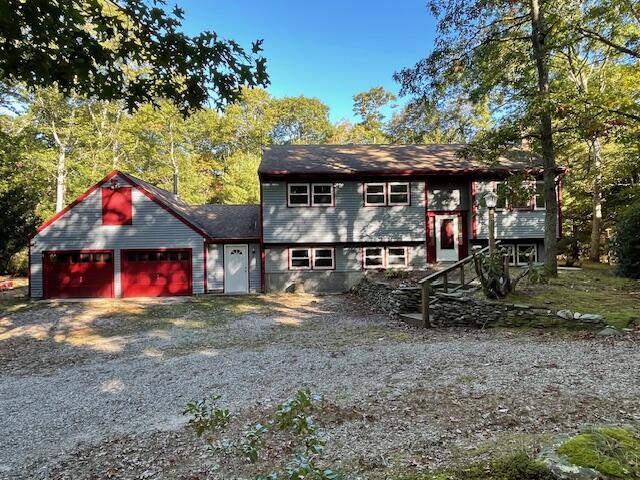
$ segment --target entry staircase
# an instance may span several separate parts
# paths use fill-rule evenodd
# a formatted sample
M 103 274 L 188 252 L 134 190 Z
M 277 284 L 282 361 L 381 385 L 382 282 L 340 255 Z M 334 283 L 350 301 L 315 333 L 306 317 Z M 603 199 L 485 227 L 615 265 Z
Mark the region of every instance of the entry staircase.
M 478 276 L 475 270 L 473 259 L 474 255 L 489 251 L 489 246 L 476 250 L 472 254 L 463 259 L 448 265 L 442 265 L 439 270 L 422 278 L 418 283 L 422 286 L 421 299 L 421 311 L 401 314 L 400 318 L 407 323 L 416 327 L 427 328 L 431 327 L 429 312 L 432 307 L 439 302 L 448 294 L 454 295 L 458 294 L 462 291 L 474 290 L 481 286 Z M 496 241 L 497 246 L 501 241 Z

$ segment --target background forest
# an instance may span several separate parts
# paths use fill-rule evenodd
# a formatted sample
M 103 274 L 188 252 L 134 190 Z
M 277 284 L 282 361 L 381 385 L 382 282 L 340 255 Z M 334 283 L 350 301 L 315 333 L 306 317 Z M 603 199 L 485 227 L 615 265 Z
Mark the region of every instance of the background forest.
M 321 100 L 307 96 L 274 98 L 262 87 L 269 84 L 259 40 L 252 45 L 252 57 L 232 42 L 224 42 L 205 32 L 194 40 L 177 33 L 182 11 L 174 9 L 173 20 L 165 22 L 161 9 L 148 9 L 143 2 L 125 2 L 116 14 L 106 15 L 102 2 L 94 0 L 95 10 L 65 5 L 50 8 L 76 8 L 75 14 L 90 14 L 86 21 L 95 25 L 110 24 L 117 34 L 123 18 L 136 18 L 141 24 L 156 25 L 155 37 L 139 31 L 143 41 L 128 43 L 116 35 L 117 54 L 149 55 L 153 81 L 122 68 L 118 55 L 101 58 L 112 70 L 100 70 L 98 62 L 91 81 L 84 70 L 87 63 L 70 59 L 66 68 L 78 70 L 73 77 L 59 67 L 56 55 L 34 58 L 31 52 L 49 44 L 51 36 L 71 27 L 67 25 L 16 44 L 23 30 L 10 31 L 11 24 L 26 24 L 34 32 L 49 26 L 33 21 L 35 17 L 20 3 L 21 9 L 9 10 L 19 17 L 6 20 L 5 33 L 14 33 L 13 44 L 25 45 L 20 64 L 4 63 L 3 83 L 0 84 L 0 271 L 24 270 L 24 251 L 28 236 L 39 223 L 70 202 L 114 167 L 171 190 L 173 174 L 179 177 L 179 195 L 189 203 L 255 203 L 259 201 L 257 173 L 262 147 L 269 144 L 349 143 L 469 143 L 468 153 L 491 163 L 501 151 L 525 144 L 545 159 L 545 172 L 553 174 L 555 164 L 567 167 L 562 200 L 563 239 L 558 247 L 571 261 L 586 256 L 595 261 L 608 254 L 616 224 L 625 217 L 634 226 L 628 210 L 640 211 L 640 9 L 628 0 L 598 0 L 589 2 L 498 3 L 430 1 L 431 13 L 438 19 L 438 34 L 431 54 L 393 76 L 401 85 L 402 102 L 380 86 L 353 96 L 354 121 L 331 122 L 328 108 Z M 180 63 L 190 55 L 202 55 L 214 73 Z M 236 76 L 220 76 L 218 50 L 227 49 L 226 62 Z M 56 39 L 74 44 L 78 35 L 90 34 L 79 22 L 71 25 L 74 34 Z M 206 107 L 206 90 L 212 77 L 214 94 Z M 158 55 L 170 46 L 186 55 Z M 173 76 L 163 75 L 164 61 L 178 72 Z M 631 235 L 624 248 L 640 249 Z M 111 43 L 95 43 L 112 54 Z M 185 75 L 191 77 L 186 97 L 184 88 Z M 50 18 L 58 20 L 65 17 L 55 10 Z M 14 59 L 6 51 L 0 59 Z M 548 218 L 556 218 L 547 204 Z M 202 38 L 215 44 L 203 47 Z M 103 78 L 104 71 L 117 73 Z

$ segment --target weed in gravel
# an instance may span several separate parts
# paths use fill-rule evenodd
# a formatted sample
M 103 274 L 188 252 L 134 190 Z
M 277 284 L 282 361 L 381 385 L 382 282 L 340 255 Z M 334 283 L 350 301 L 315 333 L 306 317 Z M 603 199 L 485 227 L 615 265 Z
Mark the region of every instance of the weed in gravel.
M 532 460 L 526 452 L 520 452 L 512 455 L 488 462 L 475 463 L 473 465 L 449 469 L 432 474 L 404 477 L 399 478 L 398 480 L 554 480 L 554 476 L 544 465 L 539 462 Z
M 255 476 L 256 480 L 295 480 L 307 478 L 318 480 L 336 480 L 342 477 L 332 469 L 321 467 L 319 461 L 325 445 L 318 435 L 318 424 L 311 414 L 315 404 L 321 401 L 320 397 L 313 394 L 307 389 L 298 391 L 294 397 L 278 406 L 275 412 L 266 424 L 257 423 L 246 428 L 239 440 L 233 441 L 221 437 L 231 418 L 228 410 L 217 407 L 218 395 L 201 401 L 190 401 L 184 413 L 191 415 L 189 423 L 199 437 L 207 434 L 207 442 L 212 453 L 240 457 L 251 464 L 255 464 L 263 455 L 267 457 L 277 452 L 290 452 L 291 456 L 279 469 L 266 474 L 262 473 Z M 284 432 L 285 436 L 279 435 L 278 432 Z

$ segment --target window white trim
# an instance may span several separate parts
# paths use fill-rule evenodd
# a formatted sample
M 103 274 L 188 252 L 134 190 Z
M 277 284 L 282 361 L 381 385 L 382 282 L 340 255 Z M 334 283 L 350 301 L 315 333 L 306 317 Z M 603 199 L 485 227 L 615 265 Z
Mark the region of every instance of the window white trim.
M 520 259 L 521 251 L 523 255 L 524 254 L 526 253 L 526 249 L 533 248 L 533 262 L 537 264 L 537 245 L 535 244 L 518 244 L 516 247 L 516 260 L 518 265 L 523 265 L 527 263 L 525 262 L 521 262 Z
M 387 206 L 387 184 L 384 182 L 373 182 L 371 183 L 363 183 L 364 202 L 365 206 Z M 382 202 L 380 203 L 372 202 L 374 203 L 368 201 L 369 195 L 382 196 Z M 368 188 L 374 186 L 382 186 L 382 192 L 378 192 L 369 194 L 368 192 Z
M 311 188 L 309 184 L 305 183 L 288 183 L 287 186 L 287 206 L 292 207 L 304 207 L 310 205 L 310 196 Z M 291 203 L 292 187 L 298 187 L 302 186 L 306 187 L 306 203 Z M 292 193 L 296 196 L 300 196 L 305 195 L 302 193 Z
M 385 254 L 386 262 L 386 268 L 406 268 L 408 265 L 408 247 L 404 247 L 388 246 L 386 249 L 386 256 Z M 390 261 L 391 257 L 398 258 L 403 258 L 403 264 L 391 264 Z M 402 249 L 403 251 L 402 255 L 398 255 L 396 254 L 392 255 L 390 251 L 393 249 Z
M 288 256 L 289 270 L 311 270 L 312 266 L 312 252 L 310 248 L 288 248 Z M 306 257 L 298 257 L 297 260 L 305 259 L 309 262 L 307 266 L 294 266 L 293 263 L 294 258 L 293 257 L 293 253 L 296 251 L 306 251 Z
M 312 183 L 311 186 L 311 206 L 319 206 L 323 207 L 334 206 L 335 204 L 334 187 L 334 183 Z M 315 188 L 315 187 L 319 186 L 328 186 L 330 189 L 329 196 L 330 194 L 331 199 L 329 203 L 316 203 L 315 198 L 316 197 Z M 328 195 L 325 193 L 320 193 L 316 195 Z
M 410 195 L 411 191 L 410 182 L 388 182 L 387 187 L 387 204 L 390 205 L 406 206 L 410 205 L 411 200 Z M 406 200 L 401 202 L 393 202 L 391 199 L 392 194 L 397 195 L 406 195 Z M 406 186 L 406 192 L 392 192 L 392 186 Z
M 410 249 L 406 246 L 370 246 L 366 247 L 362 247 L 362 264 L 364 269 L 398 269 L 407 268 L 409 265 L 409 257 Z M 393 257 L 404 258 L 404 264 L 389 265 L 389 258 L 390 256 L 389 251 L 391 249 L 403 249 L 403 255 L 393 255 Z M 381 259 L 381 263 L 378 265 L 367 265 L 367 258 L 377 259 Z M 380 249 L 380 255 L 368 255 L 368 250 L 372 250 L 375 249 Z
M 331 247 L 318 247 L 312 249 L 312 268 L 315 270 L 333 270 L 335 267 L 335 248 Z M 331 257 L 321 257 L 322 259 L 326 259 L 331 258 L 331 266 L 320 266 L 316 265 L 317 255 L 318 250 L 327 250 L 331 252 Z
M 380 247 L 373 246 L 369 247 L 363 247 L 362 251 L 363 259 L 363 265 L 364 269 L 384 269 L 386 264 L 385 257 L 386 257 L 385 252 L 385 247 L 380 246 Z M 367 259 L 371 258 L 381 258 L 381 265 L 367 265 Z M 381 250 L 379 255 L 368 255 L 367 252 L 368 250 L 372 250 L 375 249 Z
M 503 244 L 499 247 L 508 250 L 508 254 L 510 258 L 509 264 L 512 265 L 517 265 L 516 260 L 517 260 L 516 256 L 516 252 L 515 245 L 511 244 Z

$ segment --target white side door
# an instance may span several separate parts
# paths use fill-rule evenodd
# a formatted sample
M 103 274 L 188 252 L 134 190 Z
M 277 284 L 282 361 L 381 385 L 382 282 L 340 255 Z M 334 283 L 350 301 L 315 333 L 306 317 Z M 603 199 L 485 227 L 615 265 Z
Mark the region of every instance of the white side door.
M 248 293 L 248 245 L 238 245 L 233 244 L 224 246 L 224 289 L 225 293 Z
M 459 223 L 457 215 L 435 215 L 435 222 L 436 244 L 436 261 L 459 261 Z

